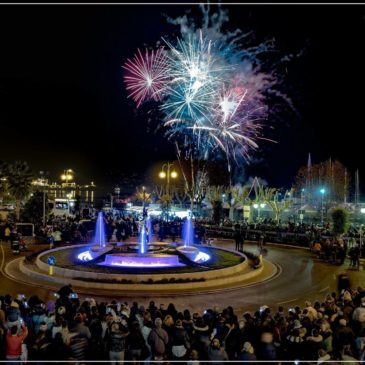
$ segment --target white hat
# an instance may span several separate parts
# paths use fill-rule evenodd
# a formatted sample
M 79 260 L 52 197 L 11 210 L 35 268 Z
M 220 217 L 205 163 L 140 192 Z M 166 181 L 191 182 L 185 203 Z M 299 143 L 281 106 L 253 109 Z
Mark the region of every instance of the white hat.
M 249 352 L 250 353 L 254 353 L 254 349 L 250 342 L 245 342 L 243 346 L 243 351 Z
M 346 319 L 340 319 L 339 322 L 340 325 L 345 326 L 347 325 L 347 323 Z
M 302 328 L 302 325 L 299 320 L 294 320 L 294 327 L 292 328 L 297 329 Z

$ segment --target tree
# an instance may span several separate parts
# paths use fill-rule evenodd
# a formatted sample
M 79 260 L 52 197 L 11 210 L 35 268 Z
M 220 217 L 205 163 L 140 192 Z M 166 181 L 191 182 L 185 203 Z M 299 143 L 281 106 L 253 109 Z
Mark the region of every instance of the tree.
M 232 220 L 234 219 L 234 211 L 239 205 L 243 205 L 247 203 L 250 191 L 250 187 L 246 185 L 247 186 L 240 187 L 242 186 L 227 187 L 225 188 L 224 193 L 228 196 L 229 214 L 229 219 Z
M 344 209 L 339 207 L 337 207 L 333 209 L 331 214 L 332 218 L 333 227 L 332 228 L 333 233 L 335 236 L 339 236 L 347 232 L 348 228 L 349 215 L 347 211 L 347 210 Z
M 37 190 L 28 200 L 24 206 L 21 216 L 23 221 L 32 223 L 36 224 L 42 221 L 43 217 L 43 192 Z M 49 213 L 48 196 L 49 195 L 45 194 L 45 216 L 47 217 Z
M 350 183 L 350 177 L 345 166 L 336 160 L 329 159 L 329 160 L 318 163 L 311 166 L 302 166 L 299 170 L 295 179 L 295 190 L 303 193 L 305 198 L 306 203 L 312 204 L 318 206 L 320 205 L 320 199 L 319 188 L 326 188 L 326 197 L 328 202 L 342 202 L 346 200 L 348 196 Z
M 275 220 L 277 224 L 279 224 L 281 219 L 282 212 L 286 209 L 288 209 L 293 203 L 292 197 L 293 193 L 293 190 L 287 191 L 289 190 L 286 191 L 282 200 L 280 200 L 279 196 L 279 192 L 278 190 L 273 188 L 269 188 L 268 190 L 267 188 L 266 198 L 265 202 L 268 204 L 273 211 L 275 216 Z
M 9 165 L 6 172 L 7 176 L 7 180 L 8 188 L 10 195 L 15 199 L 16 203 L 16 215 L 18 221 L 20 217 L 20 207 L 21 201 L 25 199 L 29 195 L 33 176 L 30 168 L 26 162 L 22 161 L 15 161 L 14 163 Z
M 224 192 L 225 188 L 222 186 L 209 186 L 207 190 L 207 197 L 210 202 L 211 203 L 213 212 L 212 217 L 213 221 L 217 224 L 219 224 L 221 220 L 222 214 L 222 193 Z

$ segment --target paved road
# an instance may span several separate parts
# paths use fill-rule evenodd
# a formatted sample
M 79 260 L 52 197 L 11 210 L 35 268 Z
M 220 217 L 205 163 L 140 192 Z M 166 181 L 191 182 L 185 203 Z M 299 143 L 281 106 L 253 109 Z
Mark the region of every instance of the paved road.
M 313 258 L 309 251 L 301 249 L 268 245 L 268 254 L 266 259 L 279 265 L 282 269 L 281 274 L 268 282 L 240 289 L 234 289 L 216 293 L 205 293 L 190 295 L 153 296 L 157 304 L 162 302 L 167 304 L 171 301 L 178 303 L 178 309 L 202 310 L 207 307 L 217 306 L 222 308 L 231 304 L 238 313 L 255 310 L 260 305 L 276 306 L 282 303 L 286 308 L 297 305 L 304 305 L 305 300 L 322 300 L 327 293 L 336 290 L 337 282 L 337 274 L 346 271 L 350 277 L 353 284 L 357 286 L 365 279 L 364 266 L 359 270 L 348 269 L 348 261 L 342 266 L 331 265 Z M 1 271 L 0 286 L 0 292 L 14 294 L 23 293 L 28 296 L 34 294 L 48 300 L 53 298 L 53 292 L 43 288 L 17 283 L 5 277 Z M 113 299 L 130 301 L 135 299 L 141 304 L 146 305 L 151 298 L 147 297 L 130 298 L 125 296 L 121 298 L 117 296 L 113 297 L 95 296 L 92 292 L 87 296 L 93 296 L 101 300 L 109 300 Z M 7 245 L 2 242 L 0 252 L 0 268 L 2 272 L 4 264 L 13 258 Z M 222 241 L 216 245 L 233 249 L 233 241 Z M 244 248 L 250 251 L 255 251 L 257 247 L 253 244 L 249 244 Z

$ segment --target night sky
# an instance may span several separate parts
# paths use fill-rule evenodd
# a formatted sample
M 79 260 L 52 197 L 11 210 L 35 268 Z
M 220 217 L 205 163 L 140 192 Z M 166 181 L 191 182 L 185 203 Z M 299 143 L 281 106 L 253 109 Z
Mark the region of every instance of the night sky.
M 0 6 L 0 160 L 12 161 L 18 159 L 27 160 L 34 171 L 47 170 L 55 179 L 64 168 L 74 168 L 80 182 L 94 181 L 101 185 L 120 172 L 143 174 L 153 164 L 175 157 L 173 146 L 160 134 L 154 132 L 148 124 L 146 115 L 136 113 L 135 106 L 127 97 L 122 80 L 123 75 L 122 64 L 135 53 L 138 47 L 153 46 L 160 37 L 179 30 L 165 21 L 164 13 L 175 18 L 190 9 L 194 15 L 199 13 L 198 5 L 136 6 Z M 359 168 L 365 179 L 365 163 L 362 157 L 364 135 L 360 130 L 364 118 L 365 52 L 365 8 L 361 6 L 238 6 L 225 6 L 230 12 L 230 29 L 255 30 L 258 42 L 274 37 L 281 52 L 291 54 L 304 50 L 302 56 L 288 64 L 285 71 L 285 89 L 295 104 L 298 113 L 286 113 L 280 123 L 275 122 L 273 135 L 278 144 L 266 144 L 258 158 L 258 162 L 247 169 L 247 176 L 257 174 L 274 186 L 289 186 L 298 168 L 306 163 L 308 152 L 312 152 L 312 161 L 317 162 L 330 157 L 338 159 L 352 171 Z

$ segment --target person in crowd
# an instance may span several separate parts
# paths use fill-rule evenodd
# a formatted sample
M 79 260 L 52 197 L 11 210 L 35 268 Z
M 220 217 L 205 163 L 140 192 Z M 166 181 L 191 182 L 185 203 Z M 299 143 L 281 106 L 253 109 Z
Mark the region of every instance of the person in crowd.
M 254 349 L 251 343 L 247 341 L 247 342 L 244 343 L 241 351 L 237 359 L 245 362 L 245 364 L 254 365 L 257 359 L 255 354 Z
M 124 319 L 123 322 L 115 321 L 113 320 L 110 324 L 106 337 L 108 341 L 109 357 L 113 364 L 116 361 L 124 361 L 125 357 L 126 343 L 126 339 L 129 333 L 126 326 L 127 324 Z
M 28 335 L 28 328 L 22 322 L 20 331 L 17 325 L 14 325 L 6 331 L 6 360 L 12 361 L 16 362 L 21 360 L 22 350 L 23 352 L 22 345 L 24 341 Z
M 213 338 L 210 345 L 208 349 L 208 360 L 210 360 L 212 365 L 217 365 L 222 363 L 222 361 L 226 361 L 228 360 L 228 356 L 226 352 L 222 346 L 218 338 Z
M 169 338 L 167 333 L 162 327 L 162 322 L 161 318 L 156 318 L 154 324 L 156 325 L 152 329 L 149 335 L 148 340 L 149 345 L 150 345 L 154 361 L 155 360 L 163 360 L 165 356 L 166 350 L 166 346 L 167 346 L 169 342 Z

